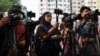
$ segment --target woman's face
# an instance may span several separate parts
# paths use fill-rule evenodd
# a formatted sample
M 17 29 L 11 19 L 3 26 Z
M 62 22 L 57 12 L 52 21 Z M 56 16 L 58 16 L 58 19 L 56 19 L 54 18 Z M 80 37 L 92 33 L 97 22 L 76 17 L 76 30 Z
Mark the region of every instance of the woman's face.
M 49 13 L 45 15 L 45 21 L 49 23 L 51 22 L 51 14 Z
M 85 14 L 86 16 L 89 12 L 90 14 L 90 11 L 86 9 L 83 9 L 85 10 L 81 13 L 83 18 L 84 16 L 85 18 Z

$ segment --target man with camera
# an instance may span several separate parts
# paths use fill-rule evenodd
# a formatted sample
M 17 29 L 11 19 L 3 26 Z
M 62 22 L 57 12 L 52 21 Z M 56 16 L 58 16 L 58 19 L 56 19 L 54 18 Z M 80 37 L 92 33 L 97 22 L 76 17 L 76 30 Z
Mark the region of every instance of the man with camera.
M 11 24 L 14 23 L 14 27 L 16 31 L 15 30 L 16 40 L 16 49 L 18 50 L 17 53 L 18 56 L 28 56 L 26 55 L 28 47 L 27 44 L 29 44 L 28 40 L 29 41 L 27 37 L 28 37 L 27 31 L 25 26 L 22 20 L 23 20 L 25 16 L 24 17 L 24 13 L 21 11 L 21 7 L 16 5 L 14 6 L 13 6 L 9 12 L 9 14 L 12 19 L 9 20 L 11 20 Z
M 90 15 L 89 13 L 91 12 L 91 9 L 89 7 L 82 7 L 80 11 L 80 15 L 78 15 L 77 19 L 79 19 L 80 20 L 80 23 L 79 22 L 76 22 L 79 23 L 78 26 L 77 26 L 77 24 L 76 25 L 77 27 L 76 27 L 76 32 L 79 34 L 78 41 L 79 42 L 79 48 L 80 48 L 80 55 L 82 55 L 82 56 L 91 56 L 96 54 L 96 49 L 95 49 L 95 42 L 94 42 L 96 38 L 95 33 L 96 34 L 94 30 L 95 30 L 95 26 L 94 26 L 93 20 L 92 20 L 93 18 L 91 16 L 89 16 Z M 91 15 L 94 16 L 94 15 Z M 89 15 L 88 15 L 89 14 Z
M 2 44 L 0 44 L 1 48 L 2 47 L 0 51 L 0 56 L 26 56 L 27 48 L 29 47 L 26 47 L 26 44 L 28 40 L 27 35 L 26 29 L 24 24 L 22 20 L 24 19 L 24 14 L 21 10 L 21 7 L 16 5 L 12 6 L 12 7 L 8 12 L 8 14 L 5 18 L 3 14 L 3 16 L 0 21 L 0 29 L 1 33 L 0 31 L 0 37 L 2 37 L 0 42 L 2 42 Z M 2 39 L 3 37 L 3 41 Z
M 9 19 L 6 17 L 2 17 L 4 18 L 0 18 L 0 56 L 4 56 L 7 54 L 7 50 L 2 49 L 4 48 L 3 44 L 4 46 L 5 36 L 4 38 L 5 35 L 4 28 L 7 26 L 5 25 L 9 23 Z M 5 52 L 5 55 L 4 54 Z
M 88 7 L 84 6 L 82 8 L 81 6 L 80 12 L 81 13 L 77 15 L 74 19 L 75 22 L 76 20 L 75 24 L 76 23 L 74 28 L 75 28 L 76 33 L 80 34 L 79 29 L 81 24 L 83 24 L 85 20 L 84 19 L 85 15 L 86 15 L 92 10 Z M 79 38 L 78 37 L 78 39 L 79 39 Z

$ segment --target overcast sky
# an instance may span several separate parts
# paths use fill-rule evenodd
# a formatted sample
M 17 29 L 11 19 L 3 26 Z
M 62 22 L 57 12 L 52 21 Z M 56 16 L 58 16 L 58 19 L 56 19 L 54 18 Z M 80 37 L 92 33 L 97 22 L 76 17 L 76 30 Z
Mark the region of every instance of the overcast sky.
M 37 13 L 36 14 L 36 18 L 34 18 L 34 20 L 38 20 L 38 16 L 39 18 L 38 14 L 39 10 L 38 12 L 39 8 L 38 10 L 39 6 L 39 0 L 21 0 L 21 4 L 22 4 L 27 7 L 27 10 L 30 11 Z

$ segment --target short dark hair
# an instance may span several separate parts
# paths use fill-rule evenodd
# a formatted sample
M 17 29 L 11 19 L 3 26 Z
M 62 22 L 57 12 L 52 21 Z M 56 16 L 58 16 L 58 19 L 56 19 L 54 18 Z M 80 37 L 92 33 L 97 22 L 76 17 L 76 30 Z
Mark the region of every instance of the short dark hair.
M 19 5 L 14 5 L 9 9 L 8 14 L 17 13 L 22 13 L 21 8 L 21 6 Z
M 80 12 L 82 12 L 86 9 L 90 11 L 92 10 L 90 8 L 86 6 L 82 6 L 80 10 Z

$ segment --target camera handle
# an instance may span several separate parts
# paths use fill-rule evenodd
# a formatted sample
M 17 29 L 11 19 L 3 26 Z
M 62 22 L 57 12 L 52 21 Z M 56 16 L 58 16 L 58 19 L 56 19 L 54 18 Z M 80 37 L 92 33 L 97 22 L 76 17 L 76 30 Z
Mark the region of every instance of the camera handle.
M 31 18 L 33 17 L 29 17 L 29 21 L 33 21 L 32 20 Z
M 58 22 L 58 20 L 59 14 L 56 14 L 56 22 Z M 56 1 L 56 9 L 57 7 L 57 0 Z
M 59 14 L 56 14 L 56 22 L 59 22 L 58 17 L 59 19 Z

